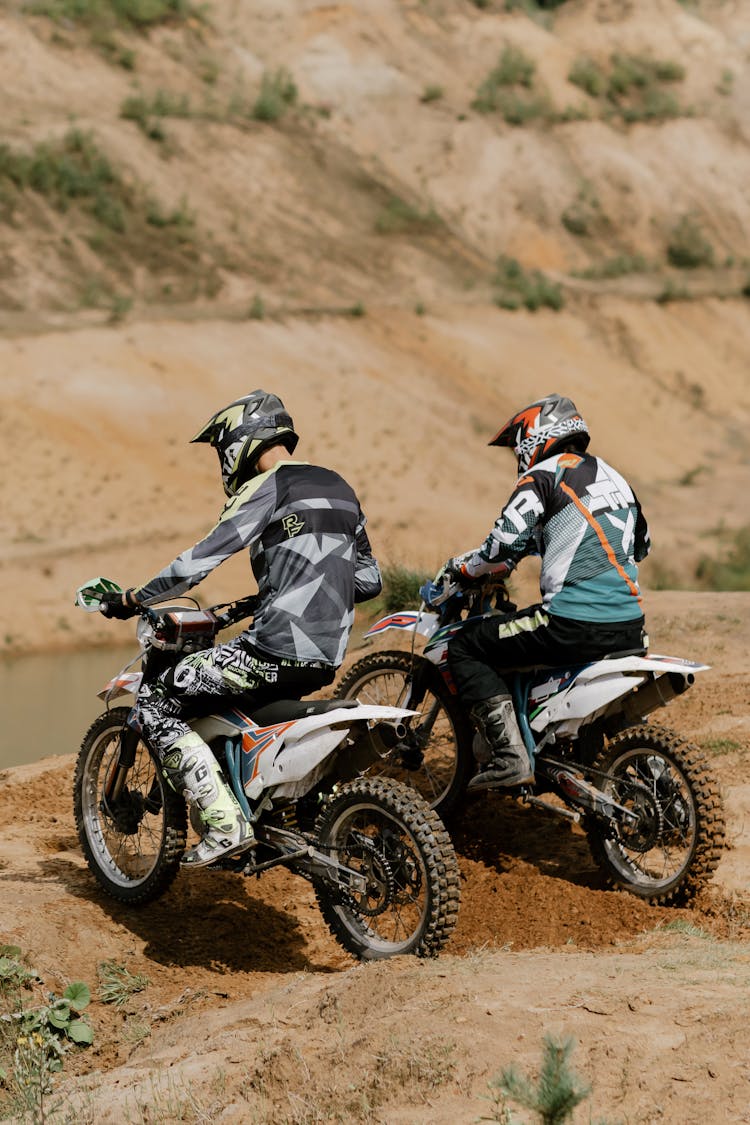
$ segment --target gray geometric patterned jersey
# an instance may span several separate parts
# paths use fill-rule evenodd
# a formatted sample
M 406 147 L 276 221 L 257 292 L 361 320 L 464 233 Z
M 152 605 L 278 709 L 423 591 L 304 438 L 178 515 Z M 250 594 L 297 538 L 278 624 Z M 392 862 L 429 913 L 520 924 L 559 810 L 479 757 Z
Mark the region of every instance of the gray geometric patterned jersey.
M 241 485 L 225 506 L 216 525 L 199 543 L 182 553 L 150 581 L 135 590 L 135 597 L 148 606 L 184 594 L 239 550 L 248 549 L 260 600 L 252 626 L 245 635 L 255 647 L 274 655 L 336 667 L 343 661 L 354 617 L 354 604 L 377 596 L 383 584 L 365 529 L 366 521 L 354 491 L 339 474 L 325 468 L 291 460 L 278 462 L 273 468 Z

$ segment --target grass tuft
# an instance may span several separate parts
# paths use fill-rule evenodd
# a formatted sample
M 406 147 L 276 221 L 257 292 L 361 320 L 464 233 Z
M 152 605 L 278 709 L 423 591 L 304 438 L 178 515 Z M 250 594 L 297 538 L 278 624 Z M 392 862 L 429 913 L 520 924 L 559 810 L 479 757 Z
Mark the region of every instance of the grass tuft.
M 493 279 L 493 284 L 496 288 L 495 302 L 499 307 L 510 310 L 514 310 L 524 307 L 531 311 L 546 307 L 558 310 L 564 306 L 564 300 L 561 287 L 550 280 L 539 270 L 525 271 L 516 258 L 501 256 L 498 260 L 496 273 Z

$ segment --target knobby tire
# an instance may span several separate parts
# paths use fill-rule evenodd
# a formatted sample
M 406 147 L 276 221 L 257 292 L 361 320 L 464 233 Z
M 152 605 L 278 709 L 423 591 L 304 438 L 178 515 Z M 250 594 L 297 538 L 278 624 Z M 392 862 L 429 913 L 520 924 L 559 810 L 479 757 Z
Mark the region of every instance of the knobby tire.
M 178 873 L 180 860 L 187 844 L 185 801 L 170 788 L 152 751 L 140 740 L 136 752 L 136 764 L 128 776 L 136 803 L 156 786 L 161 811 L 145 814 L 154 817 L 154 826 L 149 825 L 148 842 L 154 853 L 149 859 L 140 851 L 142 817 L 136 833 L 119 831 L 115 820 L 102 806 L 103 787 L 109 770 L 116 759 L 120 733 L 131 709 L 120 707 L 103 713 L 93 723 L 83 738 L 76 765 L 74 783 L 74 812 L 77 832 L 87 864 L 99 884 L 108 895 L 120 902 L 135 906 L 146 904 L 161 896 L 169 887 Z M 139 775 L 149 779 L 142 784 L 138 789 Z
M 415 789 L 442 819 L 448 817 L 460 802 L 476 766 L 472 749 L 473 734 L 467 717 L 440 678 L 437 670 L 430 667 L 428 691 L 437 702 L 449 726 L 444 735 L 451 744 L 444 763 L 438 762 L 439 775 L 432 775 L 430 753 L 436 753 L 436 736 L 433 730 L 424 748 L 425 760 L 421 768 L 413 770 L 398 766 L 397 747 L 381 763 L 377 762 L 368 769 L 368 776 L 392 776 Z M 425 663 L 424 658 L 402 650 L 388 650 L 367 655 L 353 665 L 339 683 L 335 693 L 345 698 L 359 698 L 369 684 L 388 676 L 403 677 L 404 684 L 411 679 L 417 662 Z M 408 721 L 414 730 L 421 720 L 413 719 Z M 367 702 L 381 702 L 376 692 Z M 419 706 L 424 715 L 428 709 L 424 702 Z M 388 699 L 389 705 L 396 705 L 397 700 Z
M 316 821 L 316 834 L 321 848 L 339 856 L 342 862 L 351 861 L 350 843 L 363 835 L 362 824 L 365 819 L 386 830 L 369 837 L 374 851 L 385 848 L 395 826 L 407 844 L 401 853 L 408 858 L 412 871 L 416 860 L 424 895 L 421 915 L 411 931 L 397 940 L 384 937 L 377 927 L 383 927 L 377 910 L 359 909 L 356 897 L 318 877 L 313 881 L 320 910 L 332 934 L 343 947 L 362 960 L 377 960 L 400 954 L 434 956 L 445 946 L 456 924 L 460 900 L 459 870 L 451 840 L 437 814 L 411 788 L 391 779 L 367 776 L 340 785 Z M 399 876 L 396 870 L 394 884 L 398 884 Z
M 722 803 L 717 780 L 700 750 L 666 729 L 644 724 L 627 730 L 614 738 L 593 763 L 593 782 L 602 789 L 618 784 L 612 777 L 625 778 L 627 766 L 640 762 L 666 763 L 677 784 L 683 786 L 686 797 L 676 802 L 679 815 L 692 817 L 691 838 L 685 842 L 685 859 L 672 876 L 647 878 L 636 870 L 639 859 L 627 856 L 628 850 L 607 834 L 599 822 L 589 817 L 586 822 L 587 837 L 593 858 L 604 873 L 610 886 L 628 891 L 652 903 L 681 904 L 689 902 L 710 880 L 720 860 L 725 842 L 725 823 Z M 668 795 L 660 800 L 664 825 L 659 847 L 667 851 L 667 831 L 671 825 L 674 836 L 679 830 L 673 827 L 676 816 Z

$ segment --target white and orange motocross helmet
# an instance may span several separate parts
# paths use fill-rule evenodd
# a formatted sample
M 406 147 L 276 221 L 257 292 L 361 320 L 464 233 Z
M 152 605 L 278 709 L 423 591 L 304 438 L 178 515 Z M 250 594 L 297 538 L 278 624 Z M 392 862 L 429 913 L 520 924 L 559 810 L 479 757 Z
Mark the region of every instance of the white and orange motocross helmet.
M 277 444 L 284 445 L 291 455 L 299 439 L 292 420 L 280 398 L 259 388 L 232 403 L 212 416 L 191 441 L 209 443 L 216 449 L 219 456 L 224 490 L 229 497 L 234 496 L 240 485 L 257 474 L 257 461 L 265 449 Z
M 582 453 L 589 444 L 590 436 L 587 426 L 571 399 L 555 394 L 551 394 L 526 407 L 509 419 L 489 444 L 512 448 L 517 458 L 519 475 L 558 451 L 564 446 L 573 446 Z

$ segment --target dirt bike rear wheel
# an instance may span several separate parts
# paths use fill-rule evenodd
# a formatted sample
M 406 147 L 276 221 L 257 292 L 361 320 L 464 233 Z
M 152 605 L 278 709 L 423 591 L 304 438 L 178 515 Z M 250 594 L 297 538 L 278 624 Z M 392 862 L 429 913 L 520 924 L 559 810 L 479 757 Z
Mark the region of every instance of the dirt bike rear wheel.
M 340 785 L 315 823 L 319 846 L 339 862 L 365 876 L 367 891 L 361 892 L 336 887 L 318 876 L 313 880 L 316 896 L 324 919 L 340 945 L 362 960 L 378 960 L 401 954 L 434 955 L 446 944 L 455 926 L 460 900 L 459 873 L 453 845 L 439 818 L 413 790 L 393 779 L 362 777 Z
M 640 815 L 637 827 L 613 826 L 608 833 L 600 822 L 588 817 L 586 828 L 591 853 L 611 885 L 655 903 L 687 903 L 709 881 L 719 862 L 725 839 L 724 815 L 717 780 L 699 750 L 665 729 L 643 725 L 626 731 L 614 738 L 593 764 L 593 783 L 615 800 Z
M 151 751 L 141 739 L 137 743 L 134 763 L 128 773 L 124 791 L 116 807 L 109 807 L 105 799 L 105 783 L 118 762 L 121 733 L 130 710 L 120 706 L 100 715 L 84 736 L 76 765 L 74 785 L 74 813 L 78 835 L 88 866 L 101 887 L 115 900 L 132 905 L 146 904 L 163 894 L 175 878 L 186 843 L 186 810 L 184 801 L 168 785 Z
M 476 766 L 472 750 L 472 730 L 456 701 L 434 674 L 430 681 L 430 686 L 419 706 L 420 715 L 407 722 L 408 738 L 392 749 L 383 745 L 375 728 L 370 735 L 381 758 L 367 770 L 368 776 L 391 777 L 415 789 L 442 818 L 451 813 L 463 795 Z M 336 694 L 344 698 L 358 698 L 362 703 L 393 706 L 402 706 L 414 671 L 414 661 L 424 660 L 403 650 L 393 650 L 369 654 L 353 665 L 338 685 Z

